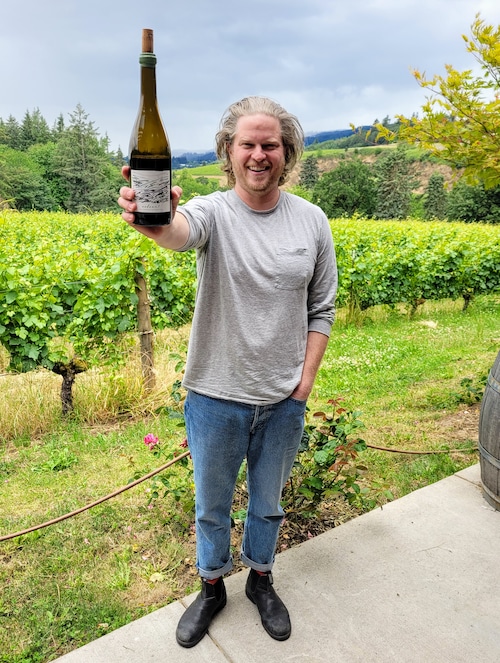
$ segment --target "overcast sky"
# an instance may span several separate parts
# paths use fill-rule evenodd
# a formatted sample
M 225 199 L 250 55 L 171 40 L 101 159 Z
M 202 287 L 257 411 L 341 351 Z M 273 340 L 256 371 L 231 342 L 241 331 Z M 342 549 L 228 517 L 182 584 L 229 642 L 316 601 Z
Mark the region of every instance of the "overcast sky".
M 369 124 L 388 115 L 417 113 L 426 97 L 413 78 L 410 69 L 443 74 L 445 62 L 460 70 L 474 68 L 474 59 L 466 50 L 461 34 L 468 34 L 477 11 L 487 24 L 500 25 L 500 0 L 186 0 L 15 0 L 3 3 L 0 13 L 0 117 L 5 120 L 12 114 L 20 123 L 27 110 L 38 108 L 51 127 L 61 112 L 67 124 L 78 103 L 82 105 L 102 137 L 107 133 L 112 147 L 127 152 L 129 137 L 138 106 L 141 28 L 153 28 L 157 58 L 157 87 L 161 112 L 173 150 L 212 150 L 220 116 L 230 103 L 246 95 L 269 95 L 298 117 L 306 133 L 348 128 L 350 124 Z

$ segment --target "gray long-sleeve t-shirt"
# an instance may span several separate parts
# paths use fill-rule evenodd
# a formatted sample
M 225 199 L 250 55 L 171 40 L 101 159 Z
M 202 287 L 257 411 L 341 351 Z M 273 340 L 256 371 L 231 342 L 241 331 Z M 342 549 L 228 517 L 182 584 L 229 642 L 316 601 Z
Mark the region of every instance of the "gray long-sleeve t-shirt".
M 292 194 L 281 192 L 277 205 L 269 211 L 256 211 L 247 206 L 234 191 L 230 190 L 192 199 L 178 210 L 187 218 L 190 229 L 189 239 L 181 251 L 196 249 L 198 282 L 194 314 L 183 386 L 207 396 L 258 405 L 278 402 L 289 396 L 300 382 L 305 355 L 308 331 L 314 331 L 329 335 L 335 312 L 334 305 L 337 286 L 337 268 L 332 236 L 328 220 L 320 208 Z

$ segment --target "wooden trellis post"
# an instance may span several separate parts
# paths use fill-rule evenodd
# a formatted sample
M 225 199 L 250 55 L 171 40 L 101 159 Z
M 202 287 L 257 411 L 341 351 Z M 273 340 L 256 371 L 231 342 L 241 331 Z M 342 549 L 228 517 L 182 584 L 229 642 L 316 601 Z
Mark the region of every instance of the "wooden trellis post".
M 154 360 L 153 343 L 153 333 L 151 321 L 150 306 L 146 281 L 143 275 L 136 269 L 134 280 L 135 280 L 135 290 L 138 298 L 137 309 L 138 331 L 140 342 L 141 366 L 144 383 L 146 391 L 151 391 L 155 386 Z

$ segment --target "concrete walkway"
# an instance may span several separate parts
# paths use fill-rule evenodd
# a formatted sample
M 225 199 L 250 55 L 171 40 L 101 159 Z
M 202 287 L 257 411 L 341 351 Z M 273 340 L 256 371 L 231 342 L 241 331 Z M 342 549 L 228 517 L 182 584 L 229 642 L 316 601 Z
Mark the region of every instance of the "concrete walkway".
M 226 578 L 228 605 L 215 619 L 208 635 L 193 649 L 184 650 L 175 643 L 175 627 L 183 611 L 195 595 L 169 605 L 58 659 L 58 663 L 287 663 L 498 663 L 500 659 L 500 512 L 494 510 L 481 495 L 479 464 L 366 514 L 278 555 L 274 571 L 275 587 L 289 608 L 292 621 L 292 635 L 287 642 L 275 642 L 264 632 L 256 608 L 245 596 L 244 587 L 247 571 Z

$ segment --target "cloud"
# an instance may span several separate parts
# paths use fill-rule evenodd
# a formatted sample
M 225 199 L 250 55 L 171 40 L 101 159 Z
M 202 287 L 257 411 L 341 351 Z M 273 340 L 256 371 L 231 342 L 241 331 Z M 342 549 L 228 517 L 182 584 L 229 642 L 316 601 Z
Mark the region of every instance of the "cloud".
M 229 103 L 243 96 L 260 93 L 274 98 L 299 117 L 306 132 L 346 128 L 350 123 L 366 124 L 389 115 L 417 113 L 426 96 L 410 75 L 412 66 L 431 75 L 444 72 L 444 65 L 449 62 L 462 71 L 475 65 L 460 35 L 468 33 L 477 11 L 490 24 L 500 24 L 500 6 L 496 0 L 462 0 L 352 0 L 342 3 L 325 0 L 253 0 L 252 4 L 232 0 L 137 3 L 131 0 L 86 1 L 58 0 L 40 4 L 39 0 L 18 0 L 3 7 L 0 28 L 0 117 L 7 119 L 11 114 L 21 122 L 26 111 L 37 107 L 51 125 L 61 112 L 67 120 L 79 102 L 101 133 L 109 136 L 112 147 L 126 150 L 139 99 L 139 55 L 142 27 L 154 28 L 159 105 L 173 148 L 196 150 L 211 149 L 220 116 Z

